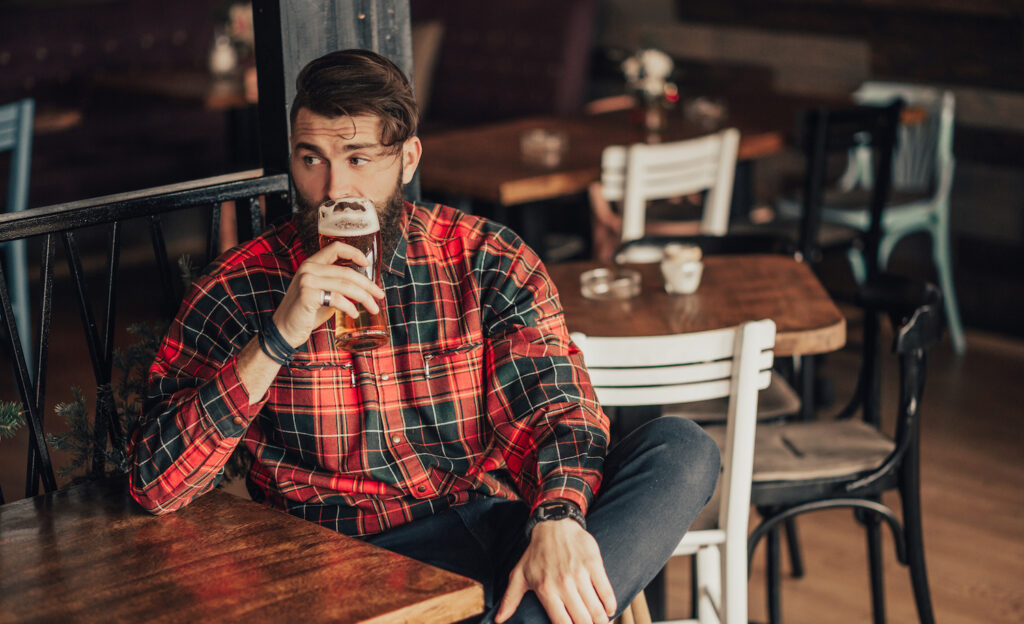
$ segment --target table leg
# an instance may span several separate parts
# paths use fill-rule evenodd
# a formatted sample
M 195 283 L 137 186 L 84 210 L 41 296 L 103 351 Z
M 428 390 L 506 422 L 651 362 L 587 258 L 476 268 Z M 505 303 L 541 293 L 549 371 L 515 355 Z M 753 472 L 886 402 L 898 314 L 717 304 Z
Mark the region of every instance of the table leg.
M 755 165 L 753 160 L 741 160 L 736 163 L 730 209 L 730 221 L 734 223 L 739 222 L 748 223 L 755 199 L 754 190 L 754 169 Z

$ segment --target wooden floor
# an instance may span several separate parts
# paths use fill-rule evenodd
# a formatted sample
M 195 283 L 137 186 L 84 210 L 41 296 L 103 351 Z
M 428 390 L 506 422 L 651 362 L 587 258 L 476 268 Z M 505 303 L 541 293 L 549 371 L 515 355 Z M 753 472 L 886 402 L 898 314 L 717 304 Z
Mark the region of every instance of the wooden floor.
M 954 357 L 947 342 L 933 350 L 923 406 L 923 497 L 927 560 L 937 621 L 944 624 L 1024 622 L 1024 393 L 1024 342 L 969 332 L 969 350 L 965 358 Z M 858 623 L 871 621 L 864 535 L 848 511 L 833 511 L 802 517 L 799 522 L 807 574 L 802 580 L 786 578 L 781 593 L 786 623 Z M 55 318 L 55 325 L 74 328 L 66 338 L 55 333 L 50 362 L 47 428 L 52 431 L 63 429 L 52 413 L 54 402 L 69 400 L 71 383 L 90 388 L 91 378 L 77 320 L 69 302 L 65 318 Z M 894 559 L 891 538 L 885 537 L 888 620 L 896 624 L 917 621 L 907 573 Z M 9 502 L 23 496 L 26 434 L 23 430 L 16 438 L 0 443 L 0 483 Z M 846 397 L 852 387 L 856 365 L 856 322 L 848 349 L 827 358 L 824 372 L 835 381 L 837 396 Z M 669 563 L 669 617 L 685 617 L 688 606 L 688 565 L 682 560 Z M 764 622 L 763 553 L 758 552 L 750 584 L 750 619 Z M 9 363 L 0 355 L 0 399 L 13 399 Z M 895 403 L 895 366 L 886 368 L 885 413 L 891 414 Z M 131 312 L 118 313 L 119 324 L 131 320 Z M 121 335 L 116 344 L 130 344 L 131 338 Z

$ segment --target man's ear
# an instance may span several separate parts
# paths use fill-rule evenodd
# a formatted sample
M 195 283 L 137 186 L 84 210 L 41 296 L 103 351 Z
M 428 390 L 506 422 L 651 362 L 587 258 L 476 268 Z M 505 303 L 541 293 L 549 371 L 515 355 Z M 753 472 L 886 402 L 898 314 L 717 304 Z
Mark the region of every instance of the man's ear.
M 414 136 L 405 141 L 402 148 L 402 160 L 403 172 L 402 174 L 403 184 L 410 183 L 417 168 L 422 154 L 422 146 L 418 137 Z

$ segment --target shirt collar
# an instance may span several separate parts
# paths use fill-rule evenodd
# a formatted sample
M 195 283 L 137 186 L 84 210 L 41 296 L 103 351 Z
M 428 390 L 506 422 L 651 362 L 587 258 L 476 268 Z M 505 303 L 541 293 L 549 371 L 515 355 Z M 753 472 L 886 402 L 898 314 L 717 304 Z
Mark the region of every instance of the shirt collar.
M 406 276 L 407 261 L 408 239 L 410 232 L 411 214 L 415 206 L 409 202 L 405 202 L 402 213 L 400 217 L 401 225 L 401 234 L 391 257 L 386 264 L 384 268 L 386 271 L 400 277 Z

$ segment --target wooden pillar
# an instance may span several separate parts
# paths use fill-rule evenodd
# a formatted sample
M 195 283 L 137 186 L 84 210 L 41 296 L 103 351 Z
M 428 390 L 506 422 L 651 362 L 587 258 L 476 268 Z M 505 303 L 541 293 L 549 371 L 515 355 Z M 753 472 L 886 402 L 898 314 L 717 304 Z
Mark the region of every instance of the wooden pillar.
M 253 0 L 257 69 L 258 73 L 261 161 L 266 174 L 288 172 L 289 152 L 288 138 L 290 106 L 295 94 L 295 78 L 306 63 L 326 53 L 341 49 L 357 48 L 372 50 L 394 61 L 412 80 L 412 51 L 409 0 Z M 289 214 L 290 206 L 285 201 L 270 201 L 268 205 L 268 222 Z M 419 186 L 417 177 L 405 190 L 409 199 L 419 199 Z

